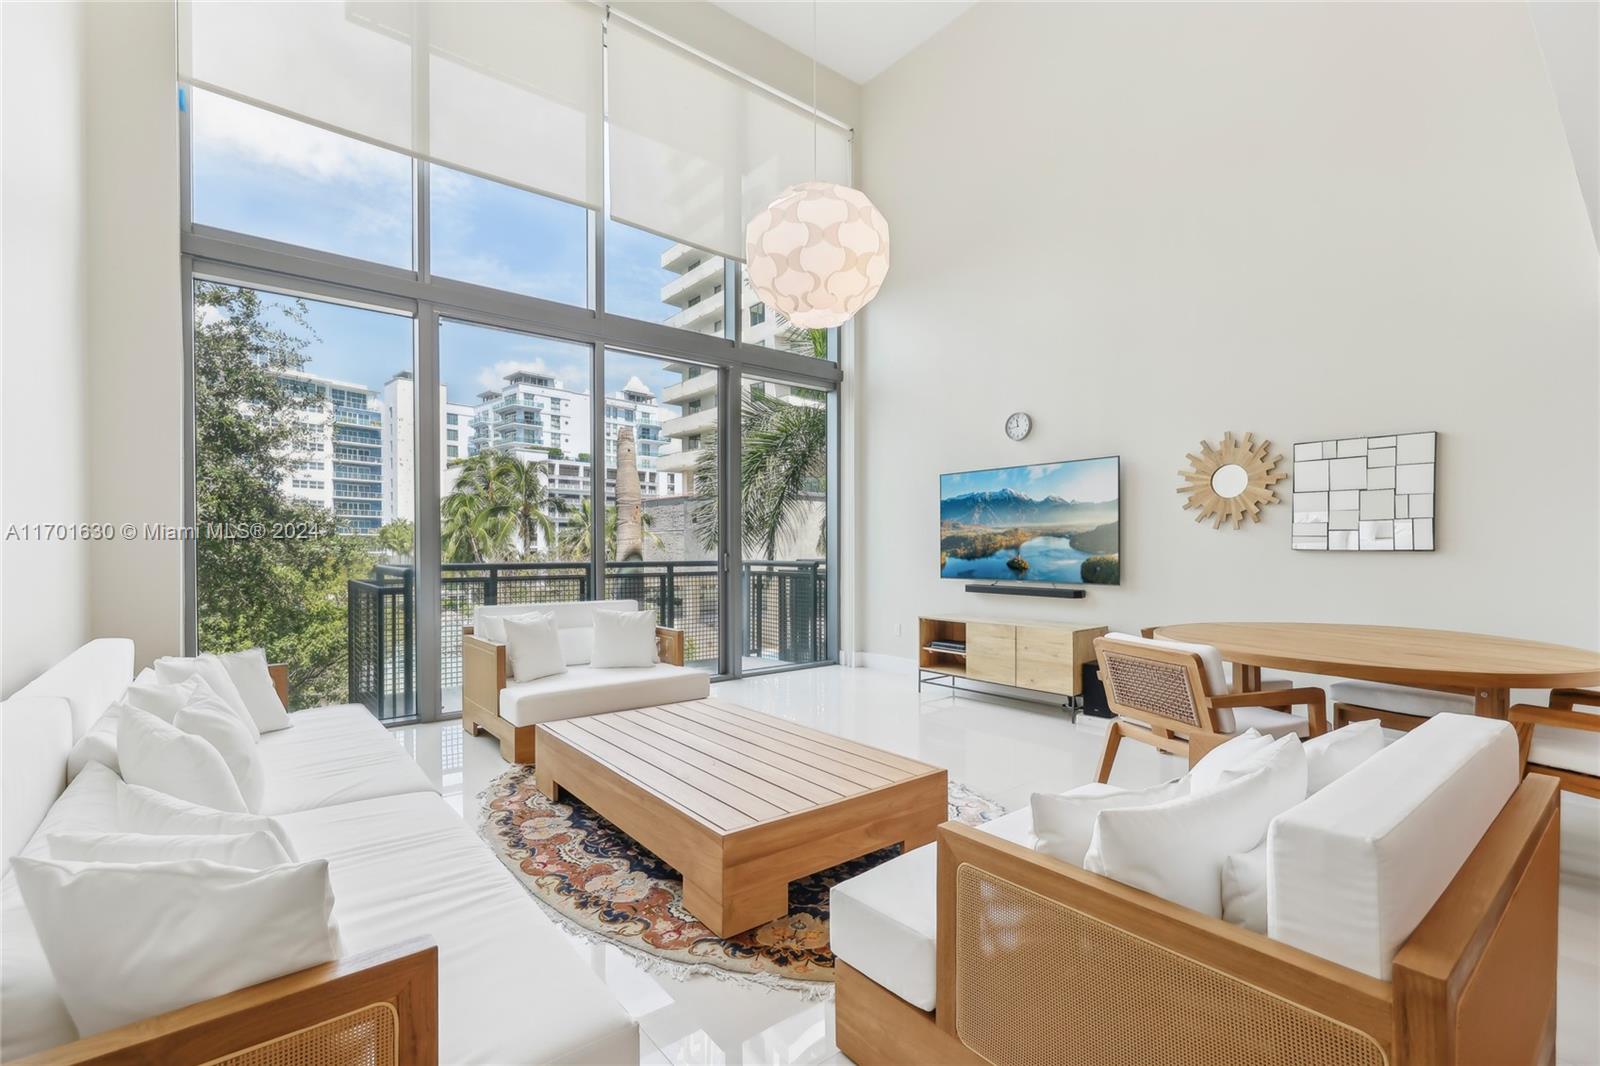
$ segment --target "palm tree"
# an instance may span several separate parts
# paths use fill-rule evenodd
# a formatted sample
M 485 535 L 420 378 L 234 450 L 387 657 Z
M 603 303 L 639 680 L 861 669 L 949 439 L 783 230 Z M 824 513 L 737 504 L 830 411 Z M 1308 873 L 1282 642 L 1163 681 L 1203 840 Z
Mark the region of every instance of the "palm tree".
M 566 519 L 556 539 L 557 552 L 562 560 L 582 561 L 592 558 L 591 519 L 592 511 L 590 500 L 585 497 L 576 507 L 568 511 Z M 607 559 L 617 559 L 618 514 L 616 506 L 607 506 L 604 531 Z M 664 547 L 663 539 L 648 530 L 654 523 L 654 515 L 645 511 L 642 516 L 645 541 L 657 548 Z
M 409 557 L 414 549 L 414 523 L 409 519 L 395 519 L 383 525 L 379 530 L 376 537 L 377 542 L 381 548 L 392 555 L 399 557 Z
M 551 514 L 565 511 L 564 502 L 549 493 L 538 463 L 519 459 L 513 455 L 500 455 L 491 470 L 493 506 L 510 517 L 521 545 L 524 561 L 537 558 L 538 533 L 543 532 L 546 544 L 554 540 L 554 524 Z
M 452 490 L 441 502 L 441 549 L 446 562 L 477 562 L 500 558 L 508 554 L 516 526 L 512 510 L 502 505 L 503 495 L 496 490 L 496 468 L 500 458 L 494 451 L 487 451 L 468 457 L 453 464 L 458 470 L 458 478 Z
M 743 542 L 746 550 L 776 559 L 781 538 L 803 526 L 812 499 L 824 489 L 827 464 L 827 408 L 811 403 L 798 403 L 751 389 L 743 398 L 741 416 L 743 452 L 740 463 Z M 710 435 L 696 462 L 694 520 L 706 549 L 717 549 L 717 442 Z M 816 543 L 819 554 L 826 549 L 826 521 Z

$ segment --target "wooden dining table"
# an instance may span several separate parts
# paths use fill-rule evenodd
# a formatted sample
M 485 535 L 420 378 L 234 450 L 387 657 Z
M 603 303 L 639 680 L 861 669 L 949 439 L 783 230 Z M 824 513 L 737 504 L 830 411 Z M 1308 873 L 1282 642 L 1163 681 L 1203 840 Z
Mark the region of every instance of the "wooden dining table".
M 1441 630 L 1353 624 L 1216 622 L 1155 626 L 1157 638 L 1216 646 L 1223 658 L 1234 664 L 1232 687 L 1239 692 L 1259 690 L 1261 668 L 1388 683 L 1472 695 L 1478 715 L 1507 718 L 1511 690 L 1600 686 L 1600 652 L 1508 637 Z

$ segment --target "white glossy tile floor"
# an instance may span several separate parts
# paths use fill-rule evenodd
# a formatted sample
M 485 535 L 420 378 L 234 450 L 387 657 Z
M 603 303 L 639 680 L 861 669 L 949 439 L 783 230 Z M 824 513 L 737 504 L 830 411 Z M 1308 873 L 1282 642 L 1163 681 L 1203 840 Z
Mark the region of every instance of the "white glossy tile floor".
M 916 689 L 914 677 L 896 672 L 834 667 L 758 677 L 714 685 L 713 694 L 785 718 L 946 767 L 952 777 L 1010 809 L 1026 804 L 1033 791 L 1060 791 L 1091 780 L 1103 742 L 1104 723 L 1086 717 L 1075 724 L 1062 712 L 1037 704 Z M 646 973 L 621 951 L 572 939 L 579 961 L 594 968 L 640 1025 L 642 1057 L 648 1063 L 788 1064 L 848 1062 L 834 1044 L 832 1007 L 783 990 L 769 991 L 703 977 L 684 980 Z M 1558 1061 L 1576 1066 L 1600 1063 L 1600 864 L 1600 803 L 1566 796 L 1563 806 L 1563 877 L 1560 907 L 1561 958 L 1558 1015 Z M 506 768 L 491 737 L 467 738 L 456 721 L 396 730 L 397 736 L 467 820 L 476 820 L 478 793 Z M 1182 763 L 1139 745 L 1124 745 L 1112 780 L 1129 786 L 1153 783 L 1181 772 Z

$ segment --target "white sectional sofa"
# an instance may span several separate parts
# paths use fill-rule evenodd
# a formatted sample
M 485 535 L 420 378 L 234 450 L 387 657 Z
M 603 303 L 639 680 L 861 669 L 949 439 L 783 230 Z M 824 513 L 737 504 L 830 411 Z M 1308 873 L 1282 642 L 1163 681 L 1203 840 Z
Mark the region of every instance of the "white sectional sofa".
M 853 1060 L 874 1062 L 1125 1061 L 1135 1046 L 1148 1061 L 1443 1063 L 1461 1061 L 1548 1061 L 1553 1056 L 1559 819 L 1553 780 L 1519 774 L 1516 733 L 1507 722 L 1449 714 L 1435 717 L 1273 819 L 1265 843 L 1266 935 L 1195 911 L 1037 852 L 1029 807 L 977 828 L 946 823 L 936 844 L 918 848 L 831 889 L 831 941 L 839 966 L 836 1000 L 838 1045 Z
M 502 753 L 508 762 L 533 763 L 535 727 L 541 723 L 704 698 L 709 695 L 709 674 L 685 665 L 684 633 L 667 627 L 657 627 L 657 662 L 647 667 L 597 668 L 590 664 L 596 610 L 635 611 L 638 604 L 631 600 L 479 606 L 463 637 L 463 728 L 474 735 L 486 729 L 500 740 Z M 492 633 L 494 621 L 536 611 L 552 615 L 560 632 L 565 672 L 520 683 L 509 680 L 506 644 Z
M 348 705 L 297 712 L 291 728 L 262 735 L 259 745 L 270 777 L 263 812 L 275 816 L 301 859 L 327 858 L 335 897 L 334 912 L 349 963 L 327 964 L 331 972 L 355 972 L 406 942 L 429 937 L 437 947 L 437 1058 L 441 1063 L 630 1063 L 638 1061 L 638 1029 L 572 945 L 438 793 L 397 741 L 362 706 Z M 47 832 L 106 831 L 115 826 L 115 776 L 87 770 L 66 787 L 66 751 L 132 680 L 133 648 L 127 640 L 93 641 L 2 705 L 5 872 L 0 950 L 0 1058 L 8 1061 L 77 1040 L 9 866 L 12 856 L 40 854 Z

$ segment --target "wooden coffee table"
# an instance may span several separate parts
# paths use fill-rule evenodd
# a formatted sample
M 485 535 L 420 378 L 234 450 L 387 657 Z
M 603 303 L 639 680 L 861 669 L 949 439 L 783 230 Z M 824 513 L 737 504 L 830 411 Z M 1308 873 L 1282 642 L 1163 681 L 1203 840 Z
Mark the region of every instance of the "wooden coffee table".
M 895 843 L 913 848 L 934 840 L 936 827 L 948 819 L 946 770 L 798 725 L 721 700 L 709 699 L 540 724 L 537 728 L 537 786 L 553 801 L 566 789 L 683 875 L 685 907 L 719 937 L 730 936 L 788 914 L 787 883 Z

